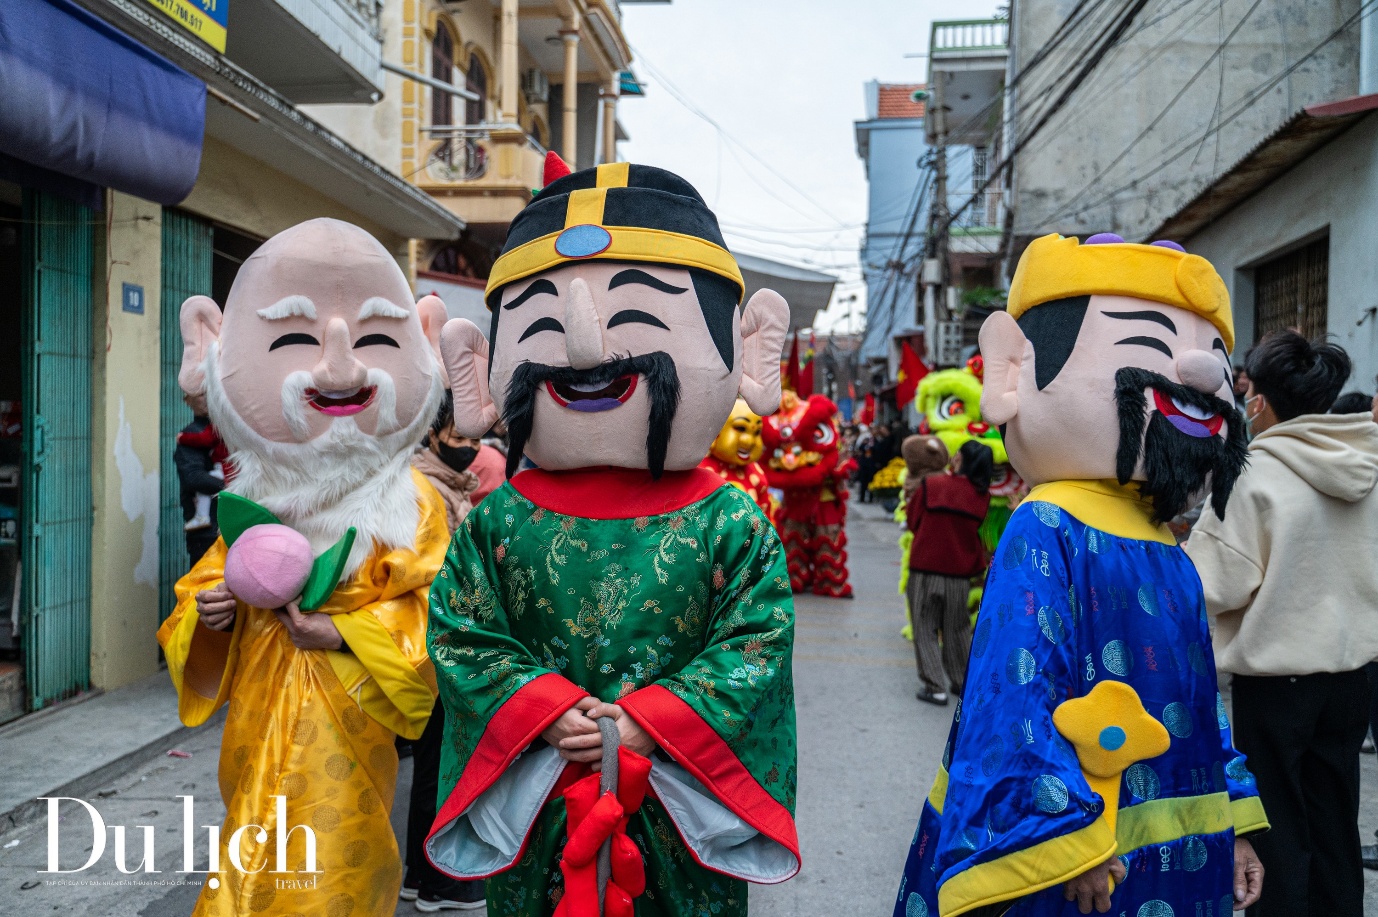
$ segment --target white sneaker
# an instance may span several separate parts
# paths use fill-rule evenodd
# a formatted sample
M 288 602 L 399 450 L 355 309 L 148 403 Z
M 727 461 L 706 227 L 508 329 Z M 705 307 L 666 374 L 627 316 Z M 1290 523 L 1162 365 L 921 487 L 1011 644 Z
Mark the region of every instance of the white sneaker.
M 185 531 L 194 531 L 204 529 L 211 527 L 211 522 L 208 516 L 197 515 L 185 523 L 184 528 Z
M 476 910 L 486 907 L 486 899 L 480 899 L 476 901 L 464 901 L 447 898 L 438 898 L 431 900 L 425 897 L 419 897 L 414 901 L 414 906 L 417 911 L 424 913 L 432 913 L 447 910 Z

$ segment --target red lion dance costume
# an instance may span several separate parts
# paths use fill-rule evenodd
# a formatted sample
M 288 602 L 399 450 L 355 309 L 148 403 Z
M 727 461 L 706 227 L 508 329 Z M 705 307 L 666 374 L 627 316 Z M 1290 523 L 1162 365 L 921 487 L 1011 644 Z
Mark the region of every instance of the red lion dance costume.
M 845 483 L 855 464 L 850 458 L 843 462 L 839 451 L 840 437 L 836 419 L 838 408 L 830 399 L 816 394 L 802 401 L 787 392 L 781 411 L 765 419 L 762 435 L 769 458 L 765 469 L 770 486 L 783 490 L 784 496 L 777 521 L 785 548 L 793 591 L 849 599 L 854 594 L 848 581 L 845 522 L 848 493 Z

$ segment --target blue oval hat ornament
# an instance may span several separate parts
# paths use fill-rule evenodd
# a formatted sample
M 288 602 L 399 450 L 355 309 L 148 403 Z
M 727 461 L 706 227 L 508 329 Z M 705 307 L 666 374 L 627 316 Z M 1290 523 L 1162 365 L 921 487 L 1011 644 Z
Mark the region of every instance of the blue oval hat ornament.
M 558 254 L 567 258 L 587 258 L 600 254 L 608 249 L 612 243 L 612 238 L 609 232 L 602 227 L 592 224 L 581 224 L 566 229 L 556 238 L 555 249 Z

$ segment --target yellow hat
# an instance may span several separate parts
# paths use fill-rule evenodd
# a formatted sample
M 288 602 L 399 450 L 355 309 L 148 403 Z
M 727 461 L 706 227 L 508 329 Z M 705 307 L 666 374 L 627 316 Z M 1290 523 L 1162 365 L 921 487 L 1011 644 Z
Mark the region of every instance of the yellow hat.
M 1179 307 L 1203 316 L 1217 328 L 1227 349 L 1232 351 L 1234 342 L 1233 320 L 1228 291 L 1221 277 L 1206 259 L 1163 244 L 1144 245 L 1117 241 L 1079 243 L 1077 238 L 1051 234 L 1034 240 L 1022 255 L 1009 290 L 1008 312 L 1016 319 L 1035 306 L 1063 298 L 1090 295 L 1116 295 L 1134 297 Z

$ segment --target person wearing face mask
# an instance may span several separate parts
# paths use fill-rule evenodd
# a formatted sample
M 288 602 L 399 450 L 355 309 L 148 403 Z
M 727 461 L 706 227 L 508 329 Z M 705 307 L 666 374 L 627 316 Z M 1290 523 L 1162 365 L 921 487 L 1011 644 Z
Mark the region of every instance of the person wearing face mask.
M 1248 356 L 1246 409 L 1252 428 L 1248 468 L 1238 481 L 1223 520 L 1205 513 L 1185 547 L 1202 580 L 1208 613 L 1215 619 L 1214 647 L 1219 670 L 1233 674 L 1234 734 L 1238 749 L 1247 756 L 1273 829 L 1255 840 L 1258 855 L 1271 879 L 1268 893 L 1248 912 L 1251 917 L 1306 914 L 1362 915 L 1364 888 L 1358 827 L 1360 747 L 1368 728 L 1370 687 L 1363 666 L 1378 657 L 1378 577 L 1368 552 L 1378 539 L 1378 427 L 1368 413 L 1328 413 L 1351 372 L 1351 360 L 1341 347 L 1285 331 L 1268 335 Z
M 472 497 L 480 485 L 479 476 L 469 469 L 479 452 L 479 442 L 461 435 L 453 427 L 453 395 L 447 391 L 424 444 L 413 455 L 411 461 L 414 468 L 425 476 L 440 494 L 446 505 L 449 530 L 452 535 L 477 500 Z
M 435 817 L 441 746 L 445 716 L 442 702 L 437 698 L 432 716 L 420 738 L 412 742 L 413 775 L 411 785 L 406 838 L 406 870 L 400 895 L 403 900 L 415 901 L 416 909 L 423 912 L 476 909 L 485 906 L 485 893 L 482 881 L 452 879 L 434 868 L 424 854 L 424 841 Z M 429 480 L 445 503 L 451 536 L 478 501 L 473 496 L 480 485 L 479 476 L 469 469 L 479 451 L 479 441 L 460 435 L 453 427 L 453 395 L 447 390 L 426 439 L 411 459 L 413 467 Z

